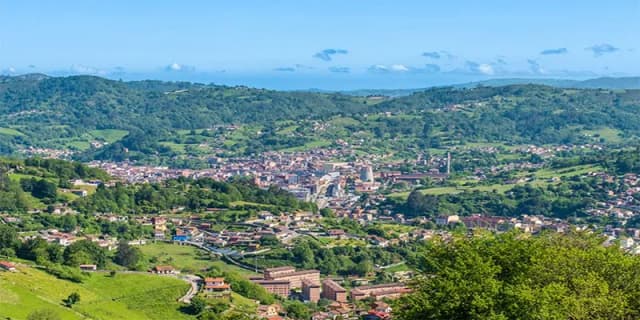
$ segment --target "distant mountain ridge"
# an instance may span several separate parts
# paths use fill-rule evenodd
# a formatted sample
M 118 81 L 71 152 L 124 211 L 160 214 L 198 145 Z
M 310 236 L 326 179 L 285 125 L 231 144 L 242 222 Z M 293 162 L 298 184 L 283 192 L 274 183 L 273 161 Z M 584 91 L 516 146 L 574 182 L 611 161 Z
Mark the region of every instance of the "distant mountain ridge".
M 640 89 L 640 77 L 601 77 L 597 78 L 584 80 L 556 79 L 534 79 L 520 78 L 494 79 L 443 86 L 435 86 L 422 88 L 404 89 L 364 89 L 358 90 L 340 91 L 340 93 L 356 96 L 364 96 L 379 95 L 392 97 L 407 96 L 413 93 L 436 87 L 471 88 L 481 86 L 502 86 L 522 84 L 530 84 L 545 85 L 560 88 L 595 89 Z M 330 92 L 322 90 L 312 89 L 309 91 L 320 92 Z
M 306 149 L 335 145 L 340 140 L 354 144 L 363 142 L 382 151 L 393 150 L 412 156 L 411 152 L 433 148 L 452 146 L 465 142 L 495 142 L 515 144 L 572 144 L 593 142 L 601 133 L 618 142 L 640 136 L 640 90 L 580 89 L 567 90 L 545 84 L 514 84 L 502 86 L 506 80 L 417 90 L 414 94 L 385 99 L 333 93 L 293 92 L 181 82 L 144 81 L 125 82 L 92 76 L 48 77 L 38 74 L 0 78 L 0 154 L 15 155 L 34 149 L 48 148 L 58 152 L 71 150 L 79 160 L 144 161 L 156 164 L 172 161 L 180 166 L 190 165 L 190 161 L 206 161 L 205 156 L 250 155 L 266 151 Z M 620 79 L 578 82 L 583 86 L 620 83 Z M 318 127 L 326 123 L 326 130 Z

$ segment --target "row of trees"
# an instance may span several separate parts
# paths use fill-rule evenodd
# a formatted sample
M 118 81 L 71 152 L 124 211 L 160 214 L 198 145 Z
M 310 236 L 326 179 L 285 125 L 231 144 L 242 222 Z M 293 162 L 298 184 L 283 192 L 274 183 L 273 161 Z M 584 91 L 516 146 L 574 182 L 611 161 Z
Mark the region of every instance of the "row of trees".
M 49 271 L 57 276 L 78 282 L 82 281 L 82 275 L 78 272 L 77 267 L 82 264 L 94 264 L 101 268 L 105 268 L 110 260 L 129 269 L 137 269 L 143 261 L 144 257 L 140 249 L 128 245 L 126 240 L 121 241 L 113 258 L 109 257 L 105 249 L 101 247 L 95 242 L 84 240 L 77 241 L 65 247 L 54 243 L 49 243 L 44 239 L 37 237 L 21 242 L 14 228 L 6 225 L 0 225 L 0 256 L 11 257 L 17 257 L 35 262 L 39 265 L 47 267 Z
M 282 210 L 313 210 L 317 208 L 312 204 L 299 201 L 291 194 L 281 189 L 274 187 L 264 190 L 257 187 L 247 180 L 240 179 L 230 182 L 221 182 L 208 178 L 196 180 L 180 178 L 159 183 L 134 185 L 125 185 L 119 184 L 111 188 L 100 186 L 93 195 L 79 199 L 73 203 L 74 207 L 82 212 L 156 213 L 181 207 L 194 211 L 199 211 L 209 208 L 230 208 L 233 202 L 240 201 L 262 204 L 274 206 Z

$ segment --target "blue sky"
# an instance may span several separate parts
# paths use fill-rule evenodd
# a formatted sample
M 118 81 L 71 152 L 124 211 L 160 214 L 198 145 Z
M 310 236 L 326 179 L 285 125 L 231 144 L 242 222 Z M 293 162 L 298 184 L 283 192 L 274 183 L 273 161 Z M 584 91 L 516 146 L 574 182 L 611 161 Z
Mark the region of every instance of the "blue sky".
M 419 87 L 493 78 L 521 77 L 568 78 L 582 79 L 603 76 L 640 75 L 640 0 L 600 1 L 376 1 L 372 0 L 272 1 L 117 1 L 58 1 L 0 0 L 0 74 L 42 72 L 55 75 L 92 74 L 113 78 L 180 80 L 246 85 L 280 89 L 324 88 L 333 89 Z

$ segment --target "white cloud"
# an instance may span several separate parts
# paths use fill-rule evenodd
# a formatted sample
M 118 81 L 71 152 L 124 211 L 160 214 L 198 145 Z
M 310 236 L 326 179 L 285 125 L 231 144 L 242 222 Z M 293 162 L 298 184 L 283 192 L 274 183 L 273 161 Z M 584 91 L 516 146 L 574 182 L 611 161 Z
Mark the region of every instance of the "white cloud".
M 488 75 L 492 75 L 494 74 L 494 70 L 492 65 L 488 64 L 480 64 L 478 67 L 478 71 L 484 74 Z
M 17 72 L 15 68 L 11 66 L 7 68 L 3 70 L 2 69 L 2 74 L 15 74 Z
M 379 73 L 404 73 L 419 74 L 436 73 L 440 71 L 440 66 L 433 64 L 427 64 L 422 67 L 408 66 L 402 64 L 382 65 L 373 65 L 368 68 L 368 72 Z
M 195 67 L 181 64 L 174 62 L 165 67 L 165 70 L 175 72 L 188 72 L 195 71 Z
M 495 73 L 494 67 L 492 64 L 484 63 L 481 64 L 473 61 L 466 61 L 464 65 L 464 68 L 460 71 L 473 74 L 494 75 Z
M 385 73 L 390 72 L 389 68 L 387 66 L 383 65 L 373 65 L 368 68 L 368 69 L 370 72 L 379 73 Z
M 409 68 L 401 64 L 393 64 L 395 65 L 391 65 L 390 69 L 393 71 L 401 72 L 405 72 L 409 71 Z

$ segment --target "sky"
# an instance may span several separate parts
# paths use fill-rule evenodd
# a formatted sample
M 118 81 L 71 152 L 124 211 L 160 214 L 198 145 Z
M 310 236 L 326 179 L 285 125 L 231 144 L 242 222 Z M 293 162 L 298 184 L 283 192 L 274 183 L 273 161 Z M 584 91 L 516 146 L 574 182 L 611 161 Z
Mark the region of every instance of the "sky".
M 605 76 L 640 76 L 640 0 L 594 1 L 589 0 L 483 1 L 324 0 L 320 1 L 287 0 L 251 1 L 236 0 L 230 1 L 97 0 L 21 1 L 0 0 L 0 74 L 12 75 L 37 72 L 60 76 L 86 74 L 126 80 L 153 79 L 253 86 L 275 89 L 309 89 L 347 90 L 365 88 L 416 88 L 496 78 L 545 78 L 584 79 Z

